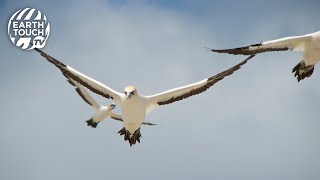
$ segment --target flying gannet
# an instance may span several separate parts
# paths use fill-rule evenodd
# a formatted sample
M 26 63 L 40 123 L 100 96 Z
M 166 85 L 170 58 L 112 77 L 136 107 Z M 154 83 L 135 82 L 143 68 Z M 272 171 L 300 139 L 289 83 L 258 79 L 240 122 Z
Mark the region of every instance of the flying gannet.
M 137 140 L 140 143 L 141 132 L 140 134 L 140 125 L 144 122 L 146 114 L 150 113 L 154 109 L 159 106 L 169 104 L 189 97 L 203 92 L 225 77 L 230 75 L 239 69 L 250 59 L 255 56 L 255 52 L 238 64 L 224 71 L 213 76 L 195 83 L 165 91 L 161 93 L 149 96 L 145 96 L 139 93 L 134 86 L 126 86 L 123 93 L 118 92 L 107 86 L 81 73 L 69 66 L 62 63 L 39 49 L 34 49 L 48 61 L 60 69 L 65 76 L 79 83 L 93 92 L 102 96 L 108 99 L 112 99 L 121 109 L 121 113 L 124 124 L 124 127 L 119 131 L 120 135 L 124 135 L 124 140 L 129 142 L 130 146 L 135 145 Z
M 90 119 L 86 121 L 88 126 L 90 126 L 94 128 L 96 128 L 98 124 L 99 123 L 108 118 L 111 118 L 118 121 L 123 121 L 120 115 L 117 114 L 112 112 L 112 110 L 117 106 L 113 103 L 108 106 L 105 106 L 98 103 L 87 91 L 82 85 L 72 79 L 70 79 L 67 77 L 68 78 L 68 82 L 75 87 L 76 92 L 80 95 L 80 97 L 94 109 L 95 113 Z M 157 125 L 152 123 L 147 122 L 143 122 L 142 124 L 147 125 Z
M 256 51 L 259 53 L 270 51 L 284 51 L 288 50 L 297 51 L 303 52 L 303 57 L 302 61 L 297 64 L 292 70 L 292 72 L 299 82 L 299 81 L 311 76 L 314 70 L 314 65 L 320 61 L 320 31 L 304 35 L 287 37 L 269 41 L 264 42 L 257 44 L 253 44 L 248 46 L 230 49 L 210 49 L 211 51 L 221 53 L 226 53 L 236 55 L 249 55 Z M 257 50 L 258 46 L 260 48 Z

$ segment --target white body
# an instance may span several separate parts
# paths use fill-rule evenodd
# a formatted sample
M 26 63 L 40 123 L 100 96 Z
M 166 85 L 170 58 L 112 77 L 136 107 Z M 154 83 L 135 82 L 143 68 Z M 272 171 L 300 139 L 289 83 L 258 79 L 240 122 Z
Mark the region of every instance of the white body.
M 121 101 L 117 102 L 118 101 L 115 101 L 117 105 L 121 108 L 122 120 L 123 118 L 125 128 L 132 134 L 140 127 L 143 122 L 144 122 L 146 113 L 146 109 L 148 105 L 147 100 L 146 98 L 138 94 L 136 95 L 129 99 L 128 100 L 126 96 L 121 96 Z
M 303 59 L 307 66 L 312 65 L 314 65 L 320 61 L 320 30 L 319 32 L 312 34 L 311 35 L 311 41 L 309 41 L 303 46 L 305 46 L 304 50 Z

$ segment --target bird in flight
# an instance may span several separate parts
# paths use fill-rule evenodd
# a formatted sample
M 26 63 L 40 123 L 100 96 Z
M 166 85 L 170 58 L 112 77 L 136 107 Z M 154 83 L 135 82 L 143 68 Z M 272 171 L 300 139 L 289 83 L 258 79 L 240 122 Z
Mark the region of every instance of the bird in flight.
M 123 120 L 124 126 L 118 133 L 124 136 L 124 140 L 129 142 L 130 146 L 134 145 L 138 141 L 140 144 L 140 136 L 141 138 L 140 127 L 145 120 L 145 116 L 157 107 L 179 101 L 205 91 L 224 78 L 232 74 L 239 69 L 250 59 L 255 56 L 255 52 L 238 64 L 222 72 L 208 78 L 195 83 L 168 90 L 154 95 L 147 96 L 140 94 L 136 87 L 130 85 L 126 87 L 122 93 L 116 91 L 100 82 L 81 73 L 69 66 L 52 57 L 39 49 L 35 48 L 36 51 L 48 61 L 60 69 L 64 76 L 77 82 L 93 92 L 106 98 L 114 101 L 117 106 L 121 108 L 121 115 Z
M 294 51 L 303 52 L 303 57 L 302 61 L 297 64 L 292 70 L 292 72 L 299 82 L 299 81 L 311 76 L 314 70 L 314 65 L 320 61 L 320 31 L 304 35 L 287 37 L 251 45 L 242 47 L 229 49 L 209 49 L 210 51 L 220 53 L 226 53 L 236 55 L 249 55 L 256 51 L 257 53 L 261 53 L 271 51 L 283 51 L 290 50 Z
M 99 123 L 104 120 L 108 118 L 111 118 L 118 121 L 123 121 L 121 115 L 116 114 L 111 111 L 116 107 L 116 104 L 113 103 L 108 106 L 105 106 L 98 103 L 89 93 L 82 85 L 72 79 L 70 79 L 67 77 L 69 83 L 74 86 L 76 91 L 82 99 L 94 109 L 95 113 L 90 119 L 86 121 L 88 126 L 90 126 L 94 128 L 96 128 L 98 124 Z M 147 122 L 143 122 L 142 124 L 147 125 L 157 125 L 152 123 Z

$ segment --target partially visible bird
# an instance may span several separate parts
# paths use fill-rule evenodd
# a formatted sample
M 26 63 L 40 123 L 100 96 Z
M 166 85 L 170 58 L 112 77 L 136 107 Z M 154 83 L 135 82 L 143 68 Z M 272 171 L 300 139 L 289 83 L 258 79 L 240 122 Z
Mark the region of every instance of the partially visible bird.
M 213 52 L 226 53 L 236 55 L 249 55 L 256 51 L 259 53 L 270 51 L 284 51 L 286 50 L 299 51 L 303 52 L 303 57 L 302 61 L 297 64 L 292 70 L 292 72 L 299 82 L 299 81 L 311 76 L 314 70 L 314 65 L 320 61 L 320 31 L 304 35 L 287 37 L 251 45 L 242 47 L 229 49 L 208 49 Z

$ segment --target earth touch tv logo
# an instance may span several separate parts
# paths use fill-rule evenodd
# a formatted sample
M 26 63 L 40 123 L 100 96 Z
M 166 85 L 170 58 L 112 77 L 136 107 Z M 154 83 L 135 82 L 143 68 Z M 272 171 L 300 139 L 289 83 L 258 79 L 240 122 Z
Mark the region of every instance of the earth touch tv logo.
M 39 10 L 30 8 L 24 8 L 26 9 L 21 9 L 14 13 L 10 19 L 8 25 L 8 34 L 12 42 L 17 46 L 23 49 L 30 50 L 35 48 L 39 48 L 39 49 L 44 47 L 49 36 L 50 30 L 50 25 L 45 15 L 40 12 Z

